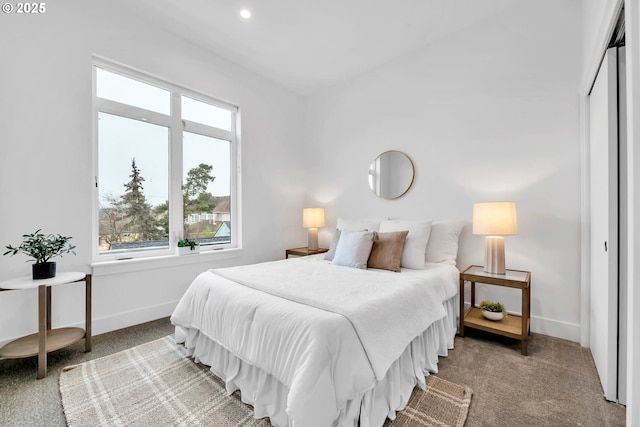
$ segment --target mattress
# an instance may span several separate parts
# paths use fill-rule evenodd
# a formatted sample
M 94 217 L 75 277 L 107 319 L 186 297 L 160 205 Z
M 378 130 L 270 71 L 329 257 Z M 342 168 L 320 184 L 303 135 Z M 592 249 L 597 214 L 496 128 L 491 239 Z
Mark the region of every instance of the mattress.
M 230 269 L 222 269 L 220 274 L 210 271 L 198 276 L 181 301 L 172 316 L 178 342 L 183 342 L 196 361 L 209 365 L 214 373 L 225 381 L 229 392 L 241 390 L 242 400 L 254 406 L 256 418 L 269 416 L 272 424 L 278 426 L 381 425 L 387 417 L 393 418 L 396 411 L 404 408 L 415 384 L 424 388 L 424 376 L 437 370 L 437 357 L 446 355 L 456 331 L 458 270 L 451 265 L 427 263 L 425 270 L 404 270 L 400 273 L 381 271 L 367 273 L 362 277 L 388 282 L 388 286 L 399 286 L 404 281 L 426 287 L 443 313 L 411 337 L 389 364 L 376 371 L 372 358 L 373 349 L 366 349 L 360 337 L 363 333 L 341 313 L 291 300 L 288 294 L 278 296 L 255 288 L 249 279 L 229 280 Z M 326 262 L 319 258 L 303 259 L 279 261 L 283 265 L 326 272 L 329 267 L 313 264 Z M 399 310 L 396 321 L 389 321 L 385 332 L 379 327 L 381 336 L 402 332 L 407 328 L 397 329 L 402 317 L 414 315 L 417 308 L 409 310 L 394 309 L 386 314 Z M 324 286 L 320 282 L 307 287 L 307 292 L 315 286 Z

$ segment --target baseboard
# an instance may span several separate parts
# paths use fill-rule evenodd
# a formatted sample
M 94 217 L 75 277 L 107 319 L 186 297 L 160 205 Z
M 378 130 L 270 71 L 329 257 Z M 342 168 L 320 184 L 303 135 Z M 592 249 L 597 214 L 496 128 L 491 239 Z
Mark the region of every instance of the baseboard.
M 166 303 L 147 307 L 100 318 L 94 318 L 92 322 L 92 335 L 97 335 L 132 326 L 170 316 L 173 312 L 178 303 L 178 300 Z M 77 326 L 82 328 L 82 325 Z
M 580 325 L 556 320 L 539 317 L 535 316 L 531 316 L 531 328 L 532 332 L 543 334 L 575 342 L 580 343 Z
M 531 315 L 531 332 L 538 333 L 575 342 L 580 342 L 580 325 L 576 324 L 552 319 Z M 516 315 L 520 315 L 522 314 L 511 310 L 510 313 Z M 469 308 L 470 304 L 465 302 L 465 310 Z

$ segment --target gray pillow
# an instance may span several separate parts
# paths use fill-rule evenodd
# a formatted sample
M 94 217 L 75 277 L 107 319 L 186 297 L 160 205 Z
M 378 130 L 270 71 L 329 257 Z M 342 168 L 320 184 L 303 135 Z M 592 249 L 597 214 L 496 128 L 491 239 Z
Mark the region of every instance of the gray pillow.
M 341 232 L 340 236 L 332 262 L 332 264 L 363 269 L 367 269 L 367 263 L 373 244 L 373 239 L 374 233 L 370 231 L 346 231 Z

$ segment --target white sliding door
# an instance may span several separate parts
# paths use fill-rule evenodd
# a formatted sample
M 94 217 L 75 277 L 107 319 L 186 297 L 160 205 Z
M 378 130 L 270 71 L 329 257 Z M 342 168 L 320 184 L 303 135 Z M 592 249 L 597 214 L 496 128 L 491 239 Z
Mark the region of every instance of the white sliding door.
M 607 51 L 589 97 L 590 147 L 591 247 L 590 251 L 591 267 L 590 308 L 590 346 L 606 399 L 617 401 L 618 333 L 618 142 L 617 61 L 616 48 Z

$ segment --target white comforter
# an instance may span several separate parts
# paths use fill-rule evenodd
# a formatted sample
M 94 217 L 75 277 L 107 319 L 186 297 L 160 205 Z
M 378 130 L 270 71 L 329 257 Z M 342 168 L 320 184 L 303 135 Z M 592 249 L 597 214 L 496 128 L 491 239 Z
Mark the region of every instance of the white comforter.
M 353 269 L 300 259 L 294 259 L 206 272 L 197 277 L 174 311 L 172 322 L 179 326 L 197 329 L 241 359 L 272 375 L 289 388 L 287 411 L 291 425 L 310 426 L 330 426 L 346 402 L 357 394 L 370 389 L 407 345 L 430 324 L 443 316 L 442 300 L 455 294 L 455 280 L 452 289 L 450 270 L 428 269 L 418 274 L 409 274 Z

